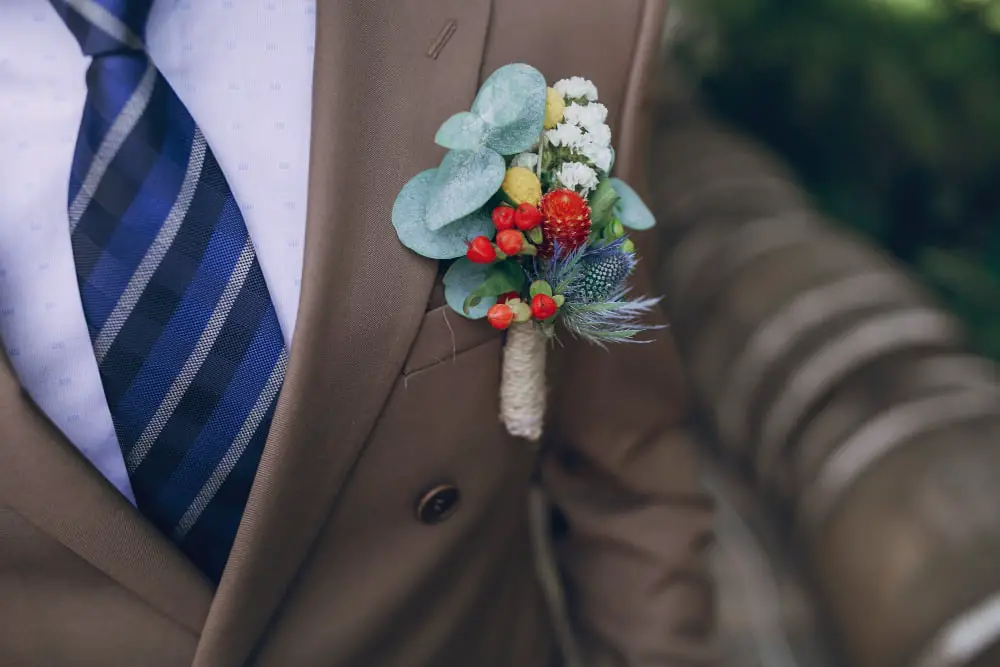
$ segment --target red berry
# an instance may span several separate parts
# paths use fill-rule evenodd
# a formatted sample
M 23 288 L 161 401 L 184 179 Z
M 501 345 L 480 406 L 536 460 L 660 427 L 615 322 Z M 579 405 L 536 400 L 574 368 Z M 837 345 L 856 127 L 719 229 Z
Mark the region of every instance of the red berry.
M 492 220 L 495 226 L 498 231 L 510 230 L 514 228 L 515 224 L 515 211 L 512 207 L 506 206 L 499 206 L 492 211 Z
M 486 236 L 481 236 L 474 238 L 470 243 L 466 255 L 469 260 L 474 263 L 489 264 L 493 262 L 497 257 L 495 248 Z
M 496 240 L 496 244 L 503 252 L 509 256 L 517 255 L 521 250 L 524 244 L 524 236 L 520 231 L 514 230 L 506 230 L 498 233 Z
M 555 315 L 558 307 L 553 298 L 544 294 L 538 294 L 532 299 L 531 306 L 533 316 L 538 320 L 545 320 Z
M 536 207 L 528 203 L 523 203 L 518 206 L 514 216 L 514 223 L 517 228 L 523 231 L 528 231 L 536 227 L 542 223 L 543 217 L 541 211 Z
M 511 291 L 501 295 L 498 297 L 497 302 L 499 304 L 505 304 L 511 300 L 520 298 L 519 293 L 515 291 Z
M 514 318 L 514 312 L 512 308 L 505 304 L 496 304 L 489 309 L 487 313 L 487 318 L 489 322 L 495 329 L 502 330 L 506 330 L 511 324 Z

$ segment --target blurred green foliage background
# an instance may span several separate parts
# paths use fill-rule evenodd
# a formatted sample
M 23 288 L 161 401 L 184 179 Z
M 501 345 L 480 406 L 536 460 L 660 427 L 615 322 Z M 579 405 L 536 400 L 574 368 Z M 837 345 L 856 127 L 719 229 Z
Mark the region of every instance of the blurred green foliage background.
M 790 163 L 824 214 L 868 236 L 909 265 L 967 325 L 974 349 L 1000 360 L 1000 0 L 675 0 L 674 61 L 698 90 L 703 102 L 725 121 L 761 139 Z

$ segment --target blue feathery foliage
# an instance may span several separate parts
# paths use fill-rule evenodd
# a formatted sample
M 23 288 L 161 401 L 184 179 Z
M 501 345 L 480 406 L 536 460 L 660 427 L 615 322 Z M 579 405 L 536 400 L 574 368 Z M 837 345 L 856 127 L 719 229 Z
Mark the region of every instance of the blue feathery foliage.
M 635 253 L 624 250 L 625 238 L 604 244 L 587 245 L 567 253 L 557 245 L 551 260 L 535 259 L 531 271 L 533 280 L 545 280 L 551 285 L 555 294 L 562 294 L 566 300 L 559 312 L 564 325 L 571 334 L 599 345 L 614 342 L 649 342 L 636 340 L 636 336 L 646 331 L 663 328 L 644 324 L 641 319 L 658 304 L 660 299 L 642 298 L 630 300 L 627 280 L 637 264 Z M 618 272 L 621 276 L 619 283 L 608 288 L 603 299 L 591 300 L 586 297 L 594 291 L 587 289 L 588 268 L 609 265 L 617 267 L 623 265 L 627 270 Z

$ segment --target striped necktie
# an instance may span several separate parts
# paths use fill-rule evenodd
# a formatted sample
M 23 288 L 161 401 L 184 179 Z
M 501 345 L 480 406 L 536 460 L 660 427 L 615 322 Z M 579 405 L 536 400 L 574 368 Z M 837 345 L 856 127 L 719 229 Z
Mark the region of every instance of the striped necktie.
M 145 52 L 144 31 L 152 0 L 50 0 L 92 62 L 87 73 L 87 96 L 71 171 L 68 200 L 72 245 L 82 302 L 105 393 L 139 509 L 216 583 L 220 580 L 259 464 L 287 364 L 283 337 L 244 219 L 215 157 L 191 115 Z

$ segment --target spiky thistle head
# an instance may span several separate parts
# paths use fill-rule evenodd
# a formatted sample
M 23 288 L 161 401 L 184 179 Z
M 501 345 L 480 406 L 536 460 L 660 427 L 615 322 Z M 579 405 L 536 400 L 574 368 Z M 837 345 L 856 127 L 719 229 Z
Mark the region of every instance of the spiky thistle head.
M 634 338 L 641 332 L 661 328 L 644 324 L 641 319 L 658 304 L 659 299 L 646 299 L 628 300 L 627 279 L 637 263 L 634 253 L 625 250 L 625 239 L 620 239 L 611 243 L 584 247 L 568 251 L 556 245 L 552 259 L 536 259 L 533 269 L 533 279 L 546 280 L 557 293 L 565 295 L 566 302 L 559 312 L 565 327 L 574 335 L 600 345 L 613 342 L 641 342 Z
M 625 290 L 625 282 L 635 268 L 636 262 L 634 254 L 624 251 L 620 242 L 606 246 L 603 252 L 591 254 L 582 259 L 578 278 L 569 290 L 584 303 L 593 303 L 606 301 Z

